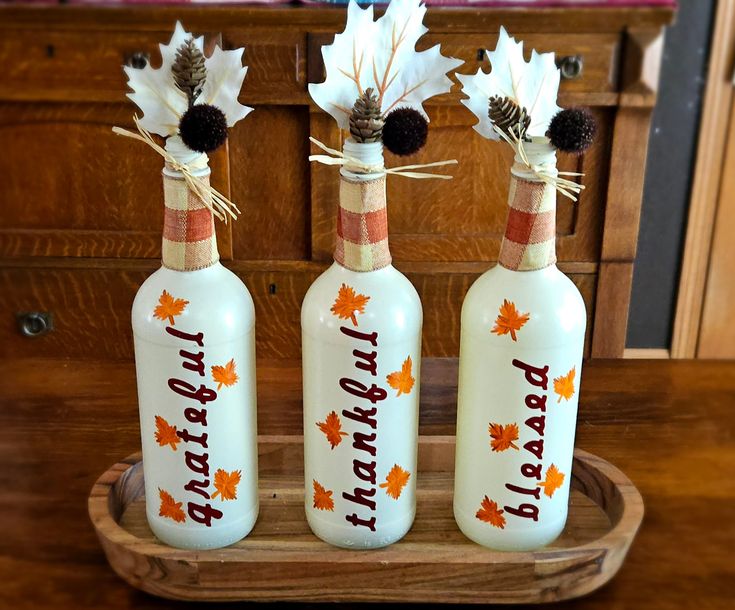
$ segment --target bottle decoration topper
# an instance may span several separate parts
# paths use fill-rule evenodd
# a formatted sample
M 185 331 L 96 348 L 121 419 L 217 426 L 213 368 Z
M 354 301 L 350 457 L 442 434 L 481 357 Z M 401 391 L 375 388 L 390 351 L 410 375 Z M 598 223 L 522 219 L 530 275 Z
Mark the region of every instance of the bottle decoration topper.
M 227 130 L 250 113 L 253 109 L 239 103 L 238 98 L 248 68 L 242 64 L 244 49 L 226 50 L 217 45 L 209 57 L 204 55 L 203 36 L 195 37 L 184 29 L 181 23 L 177 22 L 169 43 L 159 45 L 162 60 L 159 69 L 147 65 L 143 68 L 123 67 L 132 92 L 127 94 L 143 113 L 142 117 L 134 116 L 138 134 L 113 126 L 114 133 L 142 141 L 159 153 L 173 169 L 182 173 L 189 187 L 220 220 L 227 222 L 227 214 L 236 219 L 239 208 L 194 173 L 207 167 L 208 154 L 226 142 Z M 199 153 L 192 162 L 182 163 L 169 150 L 158 145 L 151 134 L 155 134 L 171 140 L 172 144 L 181 144 L 194 153 Z
M 427 8 L 421 0 L 392 0 L 381 17 L 374 19 L 372 4 L 362 9 L 354 0 L 350 0 L 347 9 L 347 21 L 344 31 L 335 35 L 333 44 L 321 47 L 326 76 L 324 83 L 309 84 L 309 93 L 316 104 L 333 117 L 341 129 L 348 131 L 356 143 L 382 142 L 392 153 L 406 155 L 416 153 L 426 142 L 428 117 L 422 105 L 426 99 L 449 91 L 452 83 L 447 74 L 462 64 L 461 60 L 443 56 L 438 45 L 421 52 L 415 50 L 416 42 L 429 30 L 422 24 Z M 310 138 L 312 142 L 331 155 L 311 155 L 310 160 L 336 165 L 343 165 L 363 173 L 384 172 L 419 178 L 433 177 L 446 178 L 451 177 L 410 171 L 419 168 L 453 164 L 455 160 L 387 169 L 367 166 Z
M 475 75 L 457 75 L 466 98 L 460 101 L 479 119 L 474 129 L 485 138 L 507 142 L 513 149 L 523 165 L 540 180 L 553 186 L 561 193 L 574 201 L 584 186 L 562 176 L 582 176 L 576 172 L 559 172 L 553 167 L 533 163 L 524 147 L 525 142 L 542 148 L 547 145 L 549 152 L 555 149 L 579 154 L 591 145 L 597 128 L 594 118 L 587 110 L 577 109 L 562 110 L 557 104 L 560 74 L 555 62 L 554 53 L 542 53 L 532 50 L 530 61 L 526 62 L 523 55 L 523 41 L 518 42 L 501 26 L 498 42 L 494 50 L 486 52 L 492 70 L 487 74 L 480 68 Z

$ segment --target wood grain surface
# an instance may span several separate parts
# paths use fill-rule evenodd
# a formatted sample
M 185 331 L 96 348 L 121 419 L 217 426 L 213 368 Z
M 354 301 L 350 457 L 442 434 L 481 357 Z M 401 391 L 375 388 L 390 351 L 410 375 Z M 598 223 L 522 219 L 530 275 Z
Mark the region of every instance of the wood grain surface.
M 493 602 L 538 603 L 576 598 L 602 586 L 617 574 L 643 518 L 643 499 L 628 478 L 609 463 L 577 448 L 572 471 L 569 515 L 564 531 L 553 543 L 537 551 L 512 553 L 493 552 L 469 541 L 458 529 L 452 513 L 454 437 L 430 436 L 420 437 L 418 455 L 417 513 L 412 529 L 401 541 L 386 548 L 369 551 L 337 549 L 313 536 L 304 516 L 303 436 L 263 436 L 259 438 L 259 471 L 275 472 L 259 478 L 260 514 L 253 530 L 245 539 L 229 547 L 208 552 L 187 551 L 160 544 L 147 524 L 141 454 L 136 454 L 110 467 L 96 482 L 89 496 L 89 515 L 112 568 L 129 584 L 158 596 L 186 600 L 333 601 L 432 602 L 485 604 Z
M 555 607 L 579 610 L 671 610 L 676 609 L 731 610 L 733 598 L 735 531 L 733 523 L 735 452 L 735 363 L 621 360 L 589 362 L 582 373 L 577 446 L 613 463 L 630 477 L 642 494 L 647 508 L 644 523 L 621 571 L 609 585 L 584 599 Z M 0 361 L 0 461 L 2 555 L 0 559 L 0 608 L 127 609 L 149 610 L 179 606 L 133 590 L 108 568 L 87 515 L 86 500 L 95 479 L 112 464 L 140 448 L 134 369 L 130 362 L 18 359 Z M 295 361 L 260 361 L 258 372 L 260 434 L 302 434 L 300 371 Z M 420 431 L 424 435 L 450 435 L 454 433 L 457 363 L 430 359 L 423 362 Z
M 130 312 L 135 293 L 148 275 L 160 267 L 156 261 L 119 261 L 113 268 L 103 263 L 91 267 L 88 261 L 60 260 L 37 262 L 35 266 L 0 266 L 0 286 L 10 286 L 13 290 L 0 291 L 0 358 L 35 355 L 41 353 L 47 357 L 100 358 L 133 358 Z M 256 310 L 256 351 L 261 358 L 301 358 L 300 310 L 303 299 L 310 285 L 329 263 L 285 261 L 225 262 L 245 283 L 253 297 Z M 489 265 L 485 264 L 441 265 L 426 263 L 405 263 L 397 266 L 414 284 L 422 300 L 424 314 L 423 333 L 423 353 L 430 356 L 453 357 L 459 355 L 460 313 L 464 296 L 473 282 Z M 17 314 L 34 311 L 47 312 L 53 316 L 54 328 L 47 334 L 37 337 L 24 337 L 18 330 Z M 586 303 L 595 302 L 595 266 L 562 266 L 579 288 Z M 588 328 L 592 328 L 592 308 L 587 306 Z M 587 354 L 591 334 L 587 333 Z
M 0 60 L 6 68 L 0 82 L 0 147 L 10 151 L 0 197 L 0 338 L 5 354 L 100 358 L 131 356 L 128 310 L 136 287 L 159 257 L 162 220 L 161 160 L 137 143 L 111 134 L 112 125 L 130 126 L 135 107 L 125 96 L 127 88 L 121 66 L 133 58 L 159 65 L 157 43 L 168 38 L 172 23 L 180 18 L 190 31 L 204 35 L 207 46 L 244 47 L 249 70 L 240 99 L 256 110 L 232 130 L 228 145 L 211 155 L 212 182 L 244 210 L 237 224 L 216 224 L 221 258 L 248 267 L 243 276 L 254 295 L 259 318 L 258 350 L 262 357 L 299 357 L 299 330 L 292 325 L 309 281 L 332 260 L 339 178 L 336 169 L 309 162 L 309 134 L 338 149 L 342 135 L 333 120 L 310 101 L 306 84 L 323 80 L 322 49 L 344 25 L 344 8 L 215 6 L 21 6 L 0 5 Z M 580 75 L 561 81 L 559 99 L 561 106 L 590 106 L 599 121 L 599 135 L 593 147 L 580 158 L 560 155 L 559 169 L 583 172 L 585 189 L 576 206 L 560 196 L 557 208 L 557 254 L 562 266 L 585 266 L 572 277 L 580 287 L 589 315 L 587 353 L 600 357 L 620 357 L 623 353 L 631 283 L 614 279 L 632 273 L 650 112 L 655 102 L 663 28 L 674 17 L 672 6 L 595 8 L 431 8 L 425 21 L 432 32 L 421 41 L 421 49 L 438 43 L 465 62 L 458 70 L 466 74 L 490 68 L 484 50 L 494 47 L 501 24 L 526 42 L 527 57 L 531 47 L 582 60 Z M 426 309 L 425 356 L 457 356 L 458 314 L 467 285 L 497 259 L 507 211 L 509 151 L 487 142 L 471 129 L 475 119 L 460 103 L 460 85 L 454 76 L 453 89 L 426 104 L 432 125 L 427 148 L 408 158 L 387 157 L 388 166 L 455 158 L 460 164 L 449 168 L 453 181 L 390 179 L 388 189 L 391 249 L 396 266 L 418 285 Z M 29 341 L 17 333 L 16 316 L 37 310 L 54 316 L 56 333 Z M 76 260 L 84 264 L 68 270 L 57 260 Z M 608 265 L 628 266 L 614 277 Z M 419 274 L 412 265 L 429 265 Z

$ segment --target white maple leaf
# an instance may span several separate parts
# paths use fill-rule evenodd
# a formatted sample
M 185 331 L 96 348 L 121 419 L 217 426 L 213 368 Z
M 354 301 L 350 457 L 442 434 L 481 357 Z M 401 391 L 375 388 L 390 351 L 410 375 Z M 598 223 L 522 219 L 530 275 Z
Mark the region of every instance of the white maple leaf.
M 495 50 L 486 52 L 491 65 L 491 73 L 486 73 L 479 69 L 475 75 L 456 75 L 462 85 L 462 92 L 469 97 L 460 101 L 477 116 L 478 122 L 473 128 L 483 136 L 495 140 L 500 139 L 488 116 L 489 98 L 493 96 L 508 97 L 526 109 L 531 117 L 531 122 L 526 134 L 531 137 L 536 136 L 544 137 L 553 116 L 562 109 L 556 103 L 560 79 L 559 71 L 555 63 L 553 53 L 538 53 L 533 49 L 530 61 L 526 62 L 523 57 L 523 42 L 516 42 L 502 26 Z
M 439 44 L 424 52 L 416 52 L 415 47 L 419 38 L 429 30 L 422 24 L 426 9 L 421 0 L 392 0 L 383 16 L 376 21 L 373 18 L 373 5 L 363 9 L 353 0 L 349 1 L 345 31 L 334 36 L 334 43 L 321 47 L 327 77 L 323 83 L 309 85 L 309 92 L 315 103 L 332 116 L 341 128 L 348 129 L 351 109 L 357 97 L 367 88 L 373 88 L 380 98 L 382 112 L 386 113 L 397 106 L 414 108 L 427 117 L 422 105 L 423 101 L 435 95 L 449 91 L 452 83 L 446 74 L 460 65 L 463 61 L 441 55 Z
M 155 69 L 149 64 L 142 68 L 124 67 L 132 92 L 127 96 L 144 112 L 139 124 L 147 130 L 165 137 L 176 135 L 181 117 L 188 108 L 188 97 L 176 86 L 172 70 L 178 48 L 191 37 L 198 49 L 203 52 L 203 37 L 194 37 L 184 29 L 181 23 L 177 22 L 170 43 L 159 45 L 162 60 L 160 68 Z M 237 100 L 247 69 L 241 65 L 244 48 L 225 52 L 217 46 L 209 58 L 205 57 L 206 79 L 202 94 L 196 99 L 195 104 L 207 103 L 216 106 L 223 111 L 230 127 L 249 113 L 252 109 L 239 104 Z
M 248 68 L 242 65 L 243 48 L 226 51 L 217 46 L 210 57 L 205 59 L 205 65 L 207 72 L 207 77 L 201 94 L 194 104 L 208 104 L 218 107 L 226 115 L 228 127 L 231 127 L 254 109 L 238 103 L 238 97 Z

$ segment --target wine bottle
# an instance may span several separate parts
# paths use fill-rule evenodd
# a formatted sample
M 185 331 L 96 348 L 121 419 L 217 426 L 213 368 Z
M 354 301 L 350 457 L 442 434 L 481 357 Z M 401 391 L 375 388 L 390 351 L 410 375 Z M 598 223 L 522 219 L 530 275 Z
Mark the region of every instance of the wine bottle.
M 302 308 L 305 481 L 305 508 L 309 526 L 318 537 L 336 546 L 348 548 L 378 548 L 401 539 L 411 527 L 415 513 L 416 470 L 422 306 L 415 289 L 408 279 L 392 266 L 389 248 L 384 172 L 360 173 L 343 168 L 341 172 L 336 245 L 333 264 L 313 283 L 305 297 Z M 349 139 L 344 143 L 344 153 L 367 166 L 383 167 L 382 142 L 359 143 Z
M 497 266 L 480 276 L 469 291 L 462 306 L 454 501 L 454 516 L 463 533 L 477 543 L 499 550 L 521 551 L 538 548 L 553 541 L 562 532 L 567 516 L 579 386 L 586 322 L 585 305 L 576 285 L 556 267 L 555 240 L 556 189 L 550 181 L 543 180 L 531 168 L 544 168 L 546 176 L 555 176 L 556 152 L 545 138 L 523 143 L 525 159 L 516 154 L 510 182 L 508 218 Z
M 135 297 L 132 311 L 145 484 L 146 512 L 149 525 L 158 538 L 171 546 L 194 549 L 221 548 L 248 535 L 258 515 L 254 305 L 248 290 L 238 277 L 219 263 L 212 210 L 188 187 L 183 175 L 168 163 L 163 171 L 165 209 L 161 268 L 146 279 Z M 177 162 L 193 168 L 192 174 L 208 184 L 207 156 L 188 149 L 178 136 L 170 136 L 165 149 Z

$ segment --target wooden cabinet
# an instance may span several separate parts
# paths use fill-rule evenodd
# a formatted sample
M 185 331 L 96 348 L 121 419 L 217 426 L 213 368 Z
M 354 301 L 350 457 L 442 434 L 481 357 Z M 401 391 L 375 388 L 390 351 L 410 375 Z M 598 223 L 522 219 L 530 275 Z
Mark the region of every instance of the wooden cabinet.
M 222 260 L 245 280 L 256 302 L 258 355 L 263 358 L 300 356 L 299 309 L 310 282 L 332 261 L 338 182 L 336 169 L 308 163 L 309 134 L 338 149 L 343 137 L 332 120 L 309 101 L 306 82 L 322 80 L 321 48 L 344 23 L 343 9 L 227 7 L 134 7 L 100 8 L 60 6 L 52 8 L 0 7 L 0 58 L 7 69 L 0 83 L 0 145 L 6 153 L 5 176 L 0 185 L 0 358 L 22 355 L 132 358 L 129 310 L 137 287 L 158 264 L 162 220 L 161 159 L 140 144 L 111 134 L 113 124 L 130 128 L 134 107 L 125 97 L 124 62 L 157 61 L 157 43 L 166 40 L 175 20 L 228 49 L 244 45 L 248 72 L 241 100 L 257 110 L 234 128 L 227 146 L 212 156 L 213 183 L 236 202 L 244 213 L 236 223 L 217 227 Z M 430 9 L 427 19 L 431 32 L 421 47 L 441 43 L 446 53 L 464 59 L 462 74 L 489 67 L 482 50 L 494 46 L 501 23 L 526 42 L 526 50 L 555 51 L 564 69 L 560 104 L 591 106 L 600 124 L 600 138 L 582 158 L 561 157 L 563 169 L 584 172 L 585 189 L 577 206 L 558 198 L 558 251 L 560 266 L 580 287 L 589 311 L 588 356 L 619 357 L 623 352 L 650 117 L 655 100 L 663 28 L 673 17 L 669 7 L 600 9 Z M 474 118 L 461 104 L 458 84 L 452 91 L 431 101 L 427 108 L 432 122 L 427 149 L 408 159 L 387 158 L 388 165 L 457 158 L 453 181 L 418 181 L 392 176 L 388 189 L 391 248 L 396 266 L 407 274 L 421 295 L 425 311 L 424 355 L 457 356 L 461 302 L 472 281 L 496 260 L 505 222 L 510 152 L 481 138 L 471 128 Z M 25 336 L 19 329 L 29 312 L 48 313 L 54 329 L 39 336 Z

